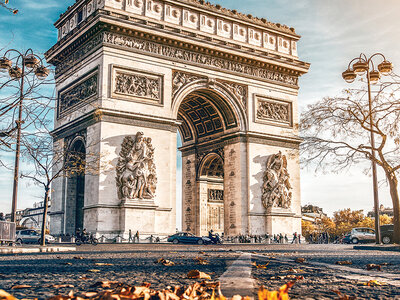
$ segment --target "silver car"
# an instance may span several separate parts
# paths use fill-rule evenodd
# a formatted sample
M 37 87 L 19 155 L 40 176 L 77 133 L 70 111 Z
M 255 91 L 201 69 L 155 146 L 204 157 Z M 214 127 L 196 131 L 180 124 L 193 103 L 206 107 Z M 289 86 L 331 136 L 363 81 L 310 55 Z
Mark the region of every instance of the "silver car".
M 351 243 L 356 244 L 360 242 L 374 242 L 375 240 L 375 233 L 374 229 L 368 228 L 353 228 L 351 231 L 350 235 L 350 239 Z
M 19 243 L 24 244 L 33 243 L 35 244 L 40 243 L 41 234 L 35 230 L 31 229 L 27 229 L 23 230 L 17 230 L 16 233 L 16 242 Z M 46 243 L 54 243 L 56 239 L 52 236 L 48 234 L 45 235 Z

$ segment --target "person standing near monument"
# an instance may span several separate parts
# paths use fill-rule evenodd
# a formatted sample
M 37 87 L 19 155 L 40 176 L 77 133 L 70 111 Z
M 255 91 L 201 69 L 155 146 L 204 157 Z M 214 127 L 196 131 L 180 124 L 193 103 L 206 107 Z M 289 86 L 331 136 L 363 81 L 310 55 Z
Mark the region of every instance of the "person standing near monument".
M 129 243 L 133 242 L 131 243 L 135 242 L 133 240 L 132 233 L 131 229 L 129 229 L 128 238 L 128 243 Z
M 138 244 L 139 242 L 139 231 L 137 231 L 135 235 L 135 237 L 137 241 Z

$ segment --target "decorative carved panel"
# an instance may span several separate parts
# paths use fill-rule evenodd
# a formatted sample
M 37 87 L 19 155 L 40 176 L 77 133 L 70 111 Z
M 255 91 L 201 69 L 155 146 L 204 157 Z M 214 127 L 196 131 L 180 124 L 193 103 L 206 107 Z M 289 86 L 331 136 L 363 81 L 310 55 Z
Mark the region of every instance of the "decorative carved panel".
M 147 137 L 144 137 L 142 132 L 138 132 L 134 137 L 130 136 L 125 137 L 123 141 L 116 169 L 117 176 L 116 178 L 116 182 L 118 190 L 118 196 L 121 201 L 132 200 L 154 199 L 157 181 L 156 168 L 154 161 L 154 149 L 151 142 L 151 138 Z
M 224 198 L 224 192 L 223 190 L 215 189 L 208 189 L 208 201 L 211 202 L 223 202 Z
M 216 80 L 218 81 L 224 85 L 227 89 L 233 93 L 240 102 L 240 103 L 246 111 L 247 106 L 248 88 L 248 86 L 240 84 L 233 82 L 226 81 L 220 80 Z
M 292 114 L 293 116 L 292 107 L 292 103 L 283 100 L 268 98 L 257 96 L 255 98 L 256 122 L 268 123 L 273 125 L 277 125 L 292 126 Z
M 179 90 L 186 85 L 197 80 L 203 79 L 207 79 L 207 77 L 189 73 L 173 70 L 172 90 L 172 95 L 175 96 Z
M 97 69 L 83 76 L 66 87 L 59 92 L 58 101 L 58 117 L 62 117 L 67 113 L 79 107 L 83 106 L 93 100 L 98 94 L 98 73 Z
M 280 151 L 276 154 L 270 155 L 267 161 L 266 165 L 266 169 L 263 180 L 262 193 L 262 202 L 265 208 L 269 210 L 274 207 L 278 207 L 287 209 L 291 207 L 292 193 L 290 191 L 292 187 L 289 180 L 290 176 L 287 169 L 287 158 Z
M 143 101 L 155 104 L 162 104 L 163 100 L 163 79 L 162 75 L 153 74 L 142 71 L 140 71 L 113 66 L 112 79 L 112 88 L 111 97 L 137 101 Z

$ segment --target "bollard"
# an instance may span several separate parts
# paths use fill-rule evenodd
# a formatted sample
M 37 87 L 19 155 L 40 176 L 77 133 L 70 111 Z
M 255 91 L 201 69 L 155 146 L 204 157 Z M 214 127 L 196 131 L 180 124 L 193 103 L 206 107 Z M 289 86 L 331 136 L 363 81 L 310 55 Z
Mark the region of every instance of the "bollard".
M 122 243 L 122 237 L 118 235 L 115 239 L 116 243 Z

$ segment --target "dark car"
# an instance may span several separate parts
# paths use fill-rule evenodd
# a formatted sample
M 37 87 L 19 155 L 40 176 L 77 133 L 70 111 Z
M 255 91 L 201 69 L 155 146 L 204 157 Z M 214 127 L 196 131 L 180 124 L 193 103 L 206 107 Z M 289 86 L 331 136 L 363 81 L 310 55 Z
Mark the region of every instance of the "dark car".
M 200 244 L 200 245 L 204 244 L 208 244 L 212 241 L 209 238 L 205 237 L 198 237 L 190 233 L 186 232 L 180 232 L 173 235 L 169 236 L 167 241 L 176 244 L 180 243 L 195 244 Z
M 381 235 L 381 239 L 384 244 L 388 244 L 393 242 L 393 239 L 394 225 L 390 224 L 392 225 L 381 225 L 380 227 Z
M 351 242 L 351 234 L 349 233 L 347 234 L 342 238 L 341 242 L 345 244 L 350 244 Z

